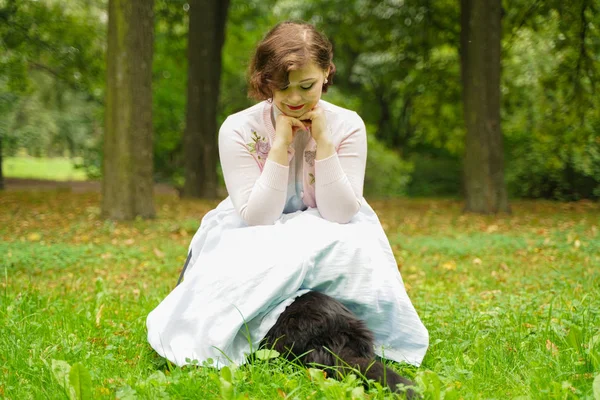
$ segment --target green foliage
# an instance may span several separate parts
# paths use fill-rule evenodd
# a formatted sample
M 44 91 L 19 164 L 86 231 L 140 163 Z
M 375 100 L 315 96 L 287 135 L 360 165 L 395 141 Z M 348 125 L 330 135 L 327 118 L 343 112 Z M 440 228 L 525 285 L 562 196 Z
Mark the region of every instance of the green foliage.
M 5 155 L 12 155 L 24 148 L 32 155 L 83 155 L 88 147 L 93 146 L 99 135 L 99 109 L 103 92 L 105 34 L 102 19 L 105 5 L 104 1 L 89 1 L 75 4 L 58 1 L 34 2 L 9 1 L 0 2 L 0 44 L 3 49 L 3 55 L 0 59 L 0 106 L 0 137 Z
M 69 375 L 69 381 L 75 392 L 75 396 L 74 399 L 81 400 L 89 400 L 93 399 L 92 392 L 92 383 L 90 375 L 88 370 L 80 363 L 76 363 L 71 369 Z
M 226 30 L 226 39 L 223 50 L 223 68 L 221 80 L 221 91 L 219 109 L 219 125 L 228 115 L 246 108 L 255 102 L 247 97 L 246 74 L 249 62 L 256 45 L 273 25 L 277 22 L 270 9 L 276 4 L 276 0 L 252 0 L 248 1 L 232 0 L 230 4 L 228 20 Z
M 371 138 L 370 160 L 384 160 L 399 176 L 397 183 L 375 182 L 373 178 L 383 169 L 369 161 L 366 192 L 383 196 L 404 193 L 419 195 L 459 195 L 462 187 L 459 161 L 463 157 L 464 145 L 459 50 L 460 16 L 459 3 L 451 0 L 430 1 L 316 0 L 302 2 L 295 0 L 231 0 L 224 48 L 218 118 L 220 124 L 227 115 L 252 105 L 246 94 L 246 68 L 256 42 L 277 22 L 284 19 L 303 19 L 316 24 L 333 41 L 337 71 L 333 85 L 325 99 L 360 112 L 377 142 Z M 596 95 L 600 72 L 600 9 L 593 1 L 579 0 L 566 4 L 558 0 L 538 1 L 515 0 L 504 5 L 503 36 L 502 123 L 505 140 L 506 179 L 513 196 L 567 199 L 600 198 L 600 96 Z M 105 78 L 106 0 L 65 0 L 31 1 L 3 0 L 0 4 L 0 44 L 4 52 L 0 60 L 0 136 L 6 156 L 24 147 L 32 155 L 67 155 L 83 157 L 82 167 L 93 178 L 101 174 L 103 117 L 102 102 Z M 154 161 L 157 180 L 180 184 L 183 176 L 182 135 L 184 130 L 187 89 L 187 8 L 185 0 L 155 0 L 155 48 L 153 74 Z M 378 143 L 393 150 L 386 153 Z
M 254 353 L 254 357 L 258 360 L 268 360 L 279 357 L 280 353 L 273 349 L 261 349 L 263 350 L 259 350 Z
M 406 160 L 435 158 L 442 150 L 452 158 L 462 158 L 464 150 L 464 130 L 462 118 L 459 48 L 459 3 L 446 1 L 398 2 L 378 2 L 366 0 L 349 2 L 319 0 L 300 4 L 292 0 L 278 2 L 276 13 L 280 18 L 301 18 L 318 24 L 333 40 L 336 60 L 340 74 L 334 79 L 343 92 L 360 98 L 359 110 L 367 122 L 376 126 L 376 136 L 388 146 L 399 149 Z M 518 1 L 505 5 L 503 55 L 504 59 L 503 90 L 503 123 L 506 136 L 507 180 L 514 195 L 563 199 L 598 198 L 599 155 L 597 99 L 593 92 L 598 78 L 599 37 L 600 11 L 593 2 L 579 1 L 567 6 L 558 1 L 538 2 Z M 416 192 L 432 194 L 460 194 L 460 178 L 454 174 L 455 185 L 451 193 L 443 186 L 439 192 L 431 182 L 439 179 L 434 168 L 428 176 L 422 168 L 415 168 L 411 181 L 417 185 L 432 188 Z M 346 12 L 338 13 L 341 6 Z
M 89 372 L 81 363 L 77 363 L 72 366 L 65 361 L 52 359 L 51 367 L 54 377 L 64 390 L 70 400 L 89 400 L 93 399 L 92 390 L 92 382 Z
M 574 87 L 572 72 L 558 72 L 566 68 L 566 64 L 576 67 L 577 61 L 571 58 L 578 53 L 573 48 L 564 44 L 567 39 L 563 32 L 562 19 L 559 13 L 552 11 L 546 16 L 537 18 L 540 23 L 536 31 L 524 29 L 515 34 L 512 45 L 505 58 L 505 80 L 504 131 L 506 139 L 507 161 L 507 180 L 512 192 L 519 196 L 554 198 L 564 200 L 576 200 L 582 198 L 600 198 L 600 98 L 592 95 L 594 80 L 583 79 Z M 591 29 L 589 33 L 600 37 L 597 30 Z
M 182 185 L 183 173 L 182 137 L 185 127 L 187 84 L 187 33 L 188 15 L 185 1 L 156 0 L 155 5 L 156 16 L 155 23 L 155 52 L 153 66 L 153 112 L 154 134 L 154 154 L 156 177 L 159 180 L 169 181 L 178 185 Z M 233 0 L 230 5 L 223 56 L 221 79 L 221 91 L 218 108 L 218 120 L 219 126 L 228 115 L 248 107 L 254 103 L 246 95 L 246 71 L 254 46 L 274 22 L 269 9 L 274 1 L 249 1 Z
M 416 153 L 411 156 L 410 162 L 414 165 L 407 190 L 407 195 L 413 197 L 428 197 L 445 196 L 456 197 L 462 185 L 462 165 L 460 161 L 457 157 L 447 154 L 447 152 L 438 150 L 439 151 L 431 151 L 430 154 Z
M 49 74 L 74 90 L 83 91 L 94 100 L 101 97 L 104 66 L 104 27 L 101 20 L 106 2 L 97 0 L 71 4 L 61 1 L 33 2 L 22 2 L 8 0 L 3 2 L 0 12 L 0 38 L 6 52 L 0 63 L 8 67 L 8 88 L 19 89 L 22 93 L 29 86 L 29 70 L 38 70 Z
M 372 198 L 398 197 L 406 194 L 408 185 L 413 167 L 411 164 L 402 160 L 395 151 L 387 148 L 369 133 L 368 138 L 368 150 L 367 163 L 364 186 L 364 194 L 367 199 Z
M 0 128 L 0 135 L 3 140 L 3 150 L 7 156 L 13 156 L 23 149 L 29 154 L 36 157 L 47 156 L 60 156 L 67 155 L 72 157 L 84 155 L 86 150 L 94 144 L 100 134 L 96 115 L 99 109 L 97 104 L 90 105 L 86 100 L 83 93 L 66 90 L 63 83 L 37 72 L 31 74 L 29 84 L 32 89 L 31 93 L 24 95 L 12 94 L 13 103 L 2 108 L 0 113 L 5 119 Z
M 174 181 L 179 176 L 183 176 L 183 165 L 181 140 L 185 125 L 185 116 L 187 88 L 187 12 L 184 6 L 186 1 L 173 1 L 157 0 L 155 4 L 155 35 L 153 67 L 153 100 L 154 160 L 156 179 L 160 181 Z

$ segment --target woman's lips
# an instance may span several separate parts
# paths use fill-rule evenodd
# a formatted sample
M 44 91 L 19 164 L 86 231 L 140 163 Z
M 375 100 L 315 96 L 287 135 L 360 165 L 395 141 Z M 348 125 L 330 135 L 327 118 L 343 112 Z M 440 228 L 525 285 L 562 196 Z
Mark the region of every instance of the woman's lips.
M 290 110 L 296 111 L 302 109 L 304 106 L 304 104 L 298 106 L 294 106 L 286 105 Z

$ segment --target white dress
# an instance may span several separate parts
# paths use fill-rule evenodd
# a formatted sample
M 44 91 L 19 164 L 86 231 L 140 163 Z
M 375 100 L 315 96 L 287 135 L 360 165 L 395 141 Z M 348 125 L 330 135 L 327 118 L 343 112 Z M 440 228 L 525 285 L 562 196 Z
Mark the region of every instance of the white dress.
M 189 247 L 190 257 L 184 280 L 147 317 L 148 341 L 160 355 L 181 366 L 197 360 L 200 364 L 211 357 L 219 368 L 232 363 L 243 364 L 248 354 L 257 349 L 261 340 L 284 310 L 296 297 L 311 290 L 323 292 L 340 301 L 362 319 L 375 334 L 375 354 L 396 361 L 420 365 L 428 347 L 428 333 L 419 318 L 407 295 L 390 246 L 376 214 L 363 198 L 361 210 L 346 224 L 339 224 L 323 219 L 316 208 L 307 208 L 298 197 L 302 190 L 301 164 L 291 161 L 289 174 L 287 200 L 283 215 L 274 225 L 248 226 L 237 213 L 229 196 L 205 216 Z M 302 150 L 307 139 L 306 135 L 296 134 L 294 145 Z

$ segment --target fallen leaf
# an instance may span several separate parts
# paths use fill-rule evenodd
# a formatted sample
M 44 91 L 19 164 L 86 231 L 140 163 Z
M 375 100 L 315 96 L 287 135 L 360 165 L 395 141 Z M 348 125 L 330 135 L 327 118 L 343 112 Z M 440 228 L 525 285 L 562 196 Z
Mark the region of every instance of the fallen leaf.
M 35 241 L 39 241 L 41 238 L 41 234 L 37 233 L 38 232 L 34 232 L 27 235 L 27 240 L 34 242 Z
M 99 326 L 100 324 L 101 317 L 104 306 L 104 304 L 101 304 L 95 318 L 96 326 Z
M 447 271 L 452 271 L 456 270 L 456 263 L 453 261 L 447 261 L 441 265 L 442 269 L 449 270 Z
M 255 357 L 259 360 L 267 360 L 276 358 L 280 356 L 279 352 L 273 349 L 262 349 L 255 352 Z
M 165 253 L 156 248 L 154 248 L 153 251 L 155 255 L 159 258 L 163 258 L 165 257 Z
M 486 231 L 489 233 L 492 233 L 498 231 L 499 226 L 494 224 L 489 226 L 488 226 Z
M 557 346 L 552 342 L 548 339 L 546 341 L 546 346 L 547 350 L 551 351 L 552 356 L 557 356 L 559 351 Z

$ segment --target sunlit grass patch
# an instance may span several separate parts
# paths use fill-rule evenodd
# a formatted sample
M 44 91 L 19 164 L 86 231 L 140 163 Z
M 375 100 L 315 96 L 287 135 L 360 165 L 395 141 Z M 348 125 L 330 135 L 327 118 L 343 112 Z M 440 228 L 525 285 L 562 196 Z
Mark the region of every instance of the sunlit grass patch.
M 88 371 L 93 398 L 310 399 L 390 399 L 394 396 L 377 384 L 365 389 L 353 378 L 338 382 L 283 360 L 262 361 L 221 372 L 209 365 L 177 368 L 158 356 L 146 342 L 145 316 L 172 290 L 185 258 L 187 247 L 205 212 L 215 206 L 215 202 L 183 201 L 167 196 L 157 198 L 157 219 L 126 222 L 103 221 L 99 215 L 99 195 L 58 192 L 0 193 L 0 398 L 66 398 L 65 390 L 52 370 L 53 361 L 63 361 L 80 372 Z M 430 333 L 431 346 L 421 367 L 393 366 L 417 382 L 426 399 L 509 398 L 554 399 L 593 398 L 592 382 L 600 373 L 600 208 L 592 203 L 514 202 L 512 216 L 461 215 L 459 202 L 447 200 L 397 200 L 372 203 L 385 227 L 411 299 Z
M 19 156 L 17 157 L 8 157 L 3 159 L 3 172 L 5 177 L 10 178 L 24 178 L 48 180 L 65 181 L 73 180 L 78 181 L 86 180 L 87 178 L 84 171 L 75 167 L 77 161 L 63 157 L 57 158 Z

